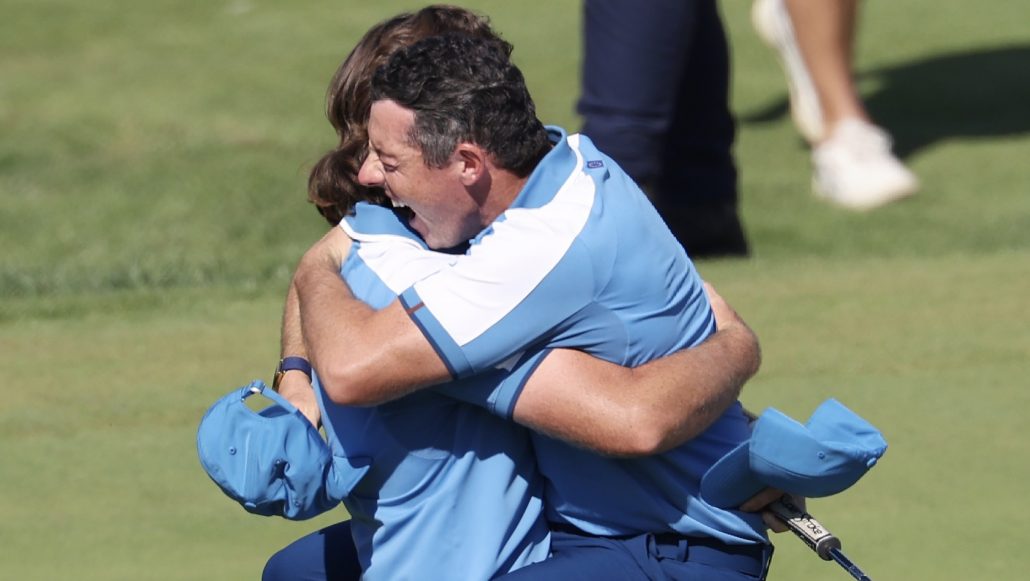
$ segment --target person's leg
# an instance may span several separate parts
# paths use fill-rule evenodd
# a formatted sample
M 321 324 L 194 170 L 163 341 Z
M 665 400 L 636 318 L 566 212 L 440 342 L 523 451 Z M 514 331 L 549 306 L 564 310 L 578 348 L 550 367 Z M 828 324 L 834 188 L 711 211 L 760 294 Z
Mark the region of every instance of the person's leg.
M 672 124 L 684 60 L 694 27 L 694 1 L 663 1 L 645 10 L 636 3 L 617 0 L 586 0 L 584 4 L 582 88 L 578 108 L 584 119 L 582 132 L 591 138 L 600 149 L 615 159 L 638 183 L 650 188 L 660 174 L 666 138 Z
M 267 562 L 262 575 L 262 581 L 358 581 L 362 575 L 358 558 L 351 534 L 349 521 L 345 521 L 302 537 L 276 553 Z
M 783 0 L 791 21 L 798 48 L 810 75 L 819 100 L 823 116 L 824 138 L 832 134 L 840 122 L 849 118 L 869 122 L 869 118 L 855 85 L 853 75 L 853 45 L 857 18 L 858 0 Z
M 731 156 L 734 128 L 726 100 L 728 81 L 728 60 L 725 56 L 725 39 L 712 0 L 660 0 L 643 10 L 638 4 L 616 0 L 587 0 L 584 5 L 584 45 L 582 94 L 577 108 L 584 118 L 583 132 L 603 151 L 615 159 L 649 194 L 690 254 L 746 254 L 746 247 L 736 214 L 736 173 Z M 723 54 L 709 48 L 709 39 L 722 39 Z M 699 19 L 715 13 L 716 37 L 711 34 L 712 21 Z M 713 11 L 702 13 L 702 6 L 711 4 Z M 699 47 L 696 39 L 702 35 L 706 41 Z M 723 240 L 727 231 L 731 233 L 729 244 Z M 729 217 L 729 227 L 722 226 Z M 691 224 L 681 223 L 691 217 Z
M 887 132 L 872 123 L 855 86 L 852 68 L 853 48 L 857 18 L 858 0 L 756 0 L 753 14 L 757 31 L 779 52 L 791 89 L 792 110 L 799 129 L 813 144 L 813 189 L 820 196 L 843 207 L 856 210 L 869 210 L 913 194 L 918 190 L 918 179 L 891 152 L 892 142 Z M 816 119 L 809 118 L 812 113 L 818 114 Z
M 666 139 L 661 176 L 653 191 L 658 206 L 673 232 L 692 256 L 745 256 L 748 252 L 746 238 L 738 216 L 738 175 L 732 151 L 736 128 L 729 105 L 730 63 L 729 47 L 716 0 L 690 0 L 694 7 L 694 29 L 685 58 L 682 77 L 678 85 L 672 125 Z

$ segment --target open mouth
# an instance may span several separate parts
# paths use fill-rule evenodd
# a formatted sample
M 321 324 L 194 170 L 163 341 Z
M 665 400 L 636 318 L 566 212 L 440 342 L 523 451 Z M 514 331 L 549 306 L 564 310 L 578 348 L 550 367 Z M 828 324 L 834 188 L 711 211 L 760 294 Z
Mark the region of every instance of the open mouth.
M 415 217 L 413 210 L 405 204 L 391 198 L 390 200 L 393 210 L 398 217 L 411 227 L 413 227 L 412 222 Z

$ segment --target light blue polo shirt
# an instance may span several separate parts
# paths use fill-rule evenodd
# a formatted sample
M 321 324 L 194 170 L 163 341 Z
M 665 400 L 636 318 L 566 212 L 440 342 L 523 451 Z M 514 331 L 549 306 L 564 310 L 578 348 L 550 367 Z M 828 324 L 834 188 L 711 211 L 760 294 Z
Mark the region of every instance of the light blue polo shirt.
M 370 470 L 343 501 L 352 517 L 351 528 L 365 580 L 442 579 L 487 579 L 547 558 L 550 537 L 543 514 L 542 488 L 535 466 L 528 431 L 483 409 L 427 390 L 375 407 L 354 407 L 335 404 L 326 397 L 316 377 L 315 382 L 330 447 L 336 455 L 370 457 Z M 423 274 L 418 265 L 438 271 L 450 257 L 431 253 L 404 233 L 404 240 L 420 250 L 422 260 L 414 259 L 401 268 L 391 268 L 402 253 L 395 252 L 389 257 L 378 257 L 357 240 L 340 272 L 356 296 L 375 308 L 382 308 L 397 299 L 393 288 L 406 288 Z M 399 224 L 390 210 L 370 206 L 347 220 L 352 233 L 359 228 L 373 240 L 389 234 Z M 484 393 L 493 390 L 509 372 L 497 369 L 462 382 L 471 392 Z
M 455 377 L 467 377 L 517 363 L 530 368 L 551 348 L 572 347 L 623 365 L 634 366 L 704 341 L 715 329 L 714 317 L 695 268 L 643 193 L 611 159 L 598 151 L 587 137 L 549 128 L 554 146 L 533 173 L 511 207 L 474 240 L 466 255 L 450 258 L 446 267 L 423 277 L 400 293 L 402 303 Z M 665 454 L 636 459 L 616 459 L 600 456 L 540 435 L 533 435 L 539 468 L 548 481 L 546 499 L 549 517 L 597 535 L 622 535 L 646 532 L 667 532 L 714 537 L 731 544 L 766 542 L 765 529 L 758 516 L 719 509 L 703 502 L 698 496 L 700 479 L 709 466 L 748 436 L 747 421 L 738 402 L 700 436 Z M 464 394 L 501 416 L 509 417 L 520 390 L 523 373 L 506 380 L 486 394 Z

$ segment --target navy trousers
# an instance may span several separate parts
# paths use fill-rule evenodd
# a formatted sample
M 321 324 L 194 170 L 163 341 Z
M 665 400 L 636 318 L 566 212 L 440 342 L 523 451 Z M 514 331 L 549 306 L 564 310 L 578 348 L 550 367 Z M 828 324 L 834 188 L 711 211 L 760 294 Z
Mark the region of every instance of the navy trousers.
M 736 171 L 731 151 L 736 129 L 728 104 L 729 78 L 728 46 L 715 0 L 653 0 L 643 3 L 620 0 L 586 0 L 584 14 L 584 52 L 582 94 L 577 108 L 584 117 L 583 131 L 606 153 L 614 158 L 635 180 L 648 186 L 652 194 L 664 205 L 686 204 L 693 198 L 736 199 Z
M 692 539 L 670 535 L 641 535 L 625 538 L 603 538 L 563 531 L 552 531 L 552 555 L 549 559 L 523 568 L 500 578 L 506 581 L 624 581 L 637 580 L 660 581 L 756 581 L 765 579 L 773 551 L 772 545 L 729 546 L 710 539 Z
M 265 566 L 261 581 L 359 581 L 361 574 L 360 565 L 350 529 L 350 521 L 344 521 L 305 536 L 292 543 L 272 556 Z
M 577 111 L 584 117 L 583 132 L 645 188 L 675 234 L 693 254 L 747 254 L 747 247 L 737 213 L 737 171 L 732 152 L 736 125 L 729 107 L 729 48 L 716 0 L 651 0 L 642 3 L 623 0 L 586 0 L 584 6 L 582 89 Z

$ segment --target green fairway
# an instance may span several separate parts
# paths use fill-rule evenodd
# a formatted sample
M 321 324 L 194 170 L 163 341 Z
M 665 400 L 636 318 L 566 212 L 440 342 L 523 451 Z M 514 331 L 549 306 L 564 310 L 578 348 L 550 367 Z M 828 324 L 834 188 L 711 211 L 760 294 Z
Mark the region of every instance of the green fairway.
M 256 579 L 267 555 L 293 538 L 346 516 L 342 509 L 309 523 L 292 523 L 248 515 L 210 483 L 195 457 L 194 430 L 205 408 L 231 388 L 259 377 L 269 381 L 277 356 L 281 299 L 295 260 L 328 227 L 304 200 L 306 170 L 334 140 L 322 111 L 325 85 L 341 58 L 369 25 L 417 2 L 227 0 L 207 3 L 45 0 L 0 0 L 0 366 L 6 379 L 0 411 L 0 578 L 21 580 Z M 770 405 L 803 419 L 826 397 L 836 397 L 881 427 L 891 448 L 862 482 L 838 497 L 810 501 L 814 514 L 843 539 L 846 553 L 878 580 L 1017 579 L 1030 569 L 1030 557 L 1019 548 L 1030 535 L 1022 489 L 1030 474 L 1030 430 L 1022 417 L 1030 404 L 1030 74 L 1030 37 L 1024 0 L 997 0 L 988 11 L 966 2 L 866 2 L 857 54 L 863 95 L 924 185 L 917 197 L 869 214 L 846 213 L 811 196 L 808 154 L 787 118 L 785 83 L 772 55 L 750 30 L 747 2 L 721 2 L 733 52 L 734 111 L 738 114 L 742 212 L 755 252 L 750 260 L 701 262 L 699 268 L 760 333 L 764 368 L 745 390 L 744 402 L 756 411 Z M 487 12 L 510 41 L 546 121 L 577 129 L 578 2 L 464 2 Z M 780 535 L 771 580 L 849 578 L 838 566 L 818 560 L 795 539 Z

